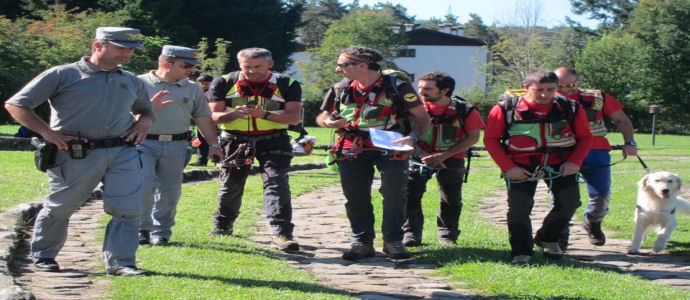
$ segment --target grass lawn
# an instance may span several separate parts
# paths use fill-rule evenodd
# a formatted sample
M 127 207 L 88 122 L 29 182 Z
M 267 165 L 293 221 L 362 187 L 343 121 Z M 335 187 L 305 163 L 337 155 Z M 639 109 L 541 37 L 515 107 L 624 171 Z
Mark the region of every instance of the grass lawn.
M 134 278 L 115 278 L 110 291 L 113 299 L 299 299 L 324 299 L 347 298 L 338 291 L 323 286 L 308 273 L 293 268 L 283 261 L 272 256 L 273 250 L 266 250 L 248 240 L 248 236 L 256 234 L 255 224 L 265 225 L 265 220 L 258 215 L 263 208 L 261 181 L 259 176 L 249 176 L 241 214 L 235 225 L 235 235 L 230 237 L 205 236 L 212 227 L 212 214 L 215 209 L 218 182 L 214 181 L 197 185 L 184 186 L 181 200 L 178 206 L 177 224 L 173 229 L 172 245 L 167 247 L 142 246 L 137 253 L 137 259 L 140 267 L 153 272 L 153 276 Z M 312 190 L 317 187 L 338 182 L 337 174 L 327 171 L 292 172 L 290 179 L 293 196 Z
M 294 269 L 282 260 L 273 257 L 273 251 L 264 249 L 249 241 L 248 236 L 255 234 L 255 223 L 266 224 L 259 214 L 263 208 L 260 177 L 252 176 L 248 179 L 241 217 L 236 224 L 236 235 L 231 237 L 206 237 L 212 225 L 211 215 L 215 208 L 218 185 L 216 181 L 184 186 L 171 247 L 141 247 L 137 255 L 140 267 L 153 272 L 154 276 L 135 278 L 112 278 L 109 299 L 220 299 L 231 298 L 254 299 L 329 299 L 346 297 L 337 291 L 323 286 L 308 273 Z M 484 221 L 478 211 L 481 199 L 493 195 L 504 195 L 504 185 L 495 166 L 484 151 L 481 158 L 473 158 L 470 179 L 463 189 L 464 206 L 460 222 L 462 233 L 456 246 L 442 246 L 436 243 L 435 213 L 438 208 L 438 194 L 435 179 L 431 180 L 423 202 L 426 220 L 424 235 L 425 246 L 413 248 L 414 254 L 424 262 L 438 265 L 438 274 L 448 276 L 452 282 L 464 282 L 463 289 L 472 289 L 477 297 L 542 299 L 549 298 L 634 299 L 690 299 L 690 291 L 651 283 L 633 276 L 595 267 L 566 259 L 556 262 L 545 260 L 537 253 L 533 265 L 526 267 L 508 265 L 509 251 L 507 228 Z M 31 152 L 2 151 L 0 167 L 3 173 L 0 177 L 0 209 L 4 211 L 18 203 L 36 200 L 48 190 L 45 174 L 34 170 Z M 635 158 L 629 158 L 614 166 L 611 210 L 604 223 L 604 229 L 618 231 L 617 238 L 632 238 L 634 224 L 632 220 L 635 202 L 636 183 L 645 173 Z M 690 178 L 690 160 L 670 160 L 669 156 L 690 156 L 690 136 L 656 136 L 656 147 L 651 147 L 651 136 L 639 134 L 635 136 L 640 146 L 640 154 L 652 170 L 668 169 L 686 179 Z M 335 173 L 325 170 L 294 172 L 290 177 L 293 196 L 310 191 L 319 186 L 338 183 L 339 179 Z M 679 225 L 667 246 L 673 254 L 689 255 L 690 251 L 690 217 L 679 216 Z M 380 229 L 381 211 L 381 196 L 374 192 L 374 200 L 377 217 L 376 229 Z M 328 132 L 308 129 L 311 135 L 328 136 Z M 620 143 L 620 134 L 611 134 L 612 144 Z M 621 159 L 620 152 L 616 151 L 611 154 L 614 162 Z M 643 246 L 649 247 L 654 237 L 652 233 Z M 329 144 L 323 140 L 317 136 L 317 144 Z M 587 194 L 581 184 L 583 203 Z M 582 207 L 575 215 L 581 220 Z
M 479 168 L 487 165 L 487 158 L 476 159 L 472 162 L 474 169 L 463 189 L 463 210 L 460 222 L 461 233 L 457 246 L 442 246 L 436 243 L 437 229 L 435 225 L 435 217 L 438 207 L 438 192 L 435 179 L 430 180 L 423 202 L 425 215 L 424 246 L 412 249 L 425 262 L 438 265 L 440 274 L 450 276 L 452 281 L 465 282 L 467 288 L 478 290 L 477 296 L 508 298 L 538 298 L 635 299 L 690 299 L 690 291 L 651 283 L 633 276 L 595 267 L 566 259 L 558 262 L 546 261 L 540 253 L 535 256 L 533 266 L 527 267 L 508 265 L 510 249 L 506 227 L 488 223 L 477 213 L 482 198 L 491 195 L 505 195 L 504 183 L 498 176 L 498 171 Z M 633 217 L 636 198 L 636 182 L 646 173 L 635 158 L 630 158 L 612 167 L 613 175 L 612 198 L 610 212 L 603 225 L 605 230 L 619 231 L 615 238 L 631 239 L 634 231 Z M 668 152 L 690 156 L 690 137 L 668 136 L 657 136 L 657 150 L 645 144 L 648 136 L 637 134 L 636 139 L 640 141 L 640 156 L 664 156 Z M 690 254 L 690 217 L 678 216 L 679 224 L 667 246 L 671 253 L 685 255 Z M 690 161 L 672 161 L 654 158 L 644 160 L 653 171 L 671 168 L 683 178 L 690 178 Z M 656 234 L 651 234 L 643 246 L 651 246 Z M 622 158 L 618 150 L 611 154 L 614 162 Z M 583 203 L 588 199 L 583 183 L 581 187 Z M 576 219 L 582 219 L 583 205 L 576 214 Z M 612 134 L 614 145 L 619 135 Z M 615 173 L 621 170 L 630 170 L 624 173 Z

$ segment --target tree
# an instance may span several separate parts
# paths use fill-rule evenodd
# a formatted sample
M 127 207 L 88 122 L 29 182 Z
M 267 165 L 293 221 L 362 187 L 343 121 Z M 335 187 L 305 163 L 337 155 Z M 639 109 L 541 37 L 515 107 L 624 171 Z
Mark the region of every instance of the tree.
M 630 22 L 629 31 L 648 46 L 650 57 L 647 65 L 654 73 L 659 75 L 658 84 L 652 84 L 648 86 L 649 82 L 644 81 L 636 83 L 645 85 L 651 93 L 649 101 L 658 104 L 662 104 L 664 108 L 664 114 L 678 130 L 687 131 L 690 127 L 687 123 L 683 124 L 678 124 L 677 120 L 683 120 L 690 112 L 690 76 L 690 15 L 690 1 L 652 0 L 641 0 L 639 5 L 635 9 Z
M 342 5 L 339 0 L 312 0 L 305 4 L 305 10 L 302 16 L 302 24 L 297 31 L 301 36 L 301 42 L 308 48 L 313 48 L 318 47 L 323 39 L 325 32 L 333 21 L 341 18 L 347 14 L 347 10 Z
M 201 42 L 199 42 L 198 48 L 201 52 L 199 59 L 202 63 L 200 70 L 202 72 L 214 76 L 214 77 L 223 75 L 225 67 L 228 65 L 229 59 L 229 55 L 227 51 L 230 42 L 220 38 L 215 40 L 215 50 L 212 56 L 206 53 L 210 52 L 207 38 L 202 38 Z
M 496 43 L 499 39 L 498 35 L 495 30 L 485 25 L 482 20 L 477 14 L 471 13 L 470 16 L 471 19 L 465 24 L 464 36 L 467 37 L 477 39 L 482 41 L 490 47 Z
M 341 75 L 334 73 L 338 50 L 354 45 L 359 45 L 369 47 L 378 50 L 384 58 L 384 65 L 393 66 L 392 59 L 396 57 L 398 51 L 404 43 L 404 33 L 395 34 L 389 29 L 394 26 L 399 26 L 400 20 L 395 18 L 389 11 L 365 8 L 354 11 L 341 19 L 336 21 L 330 26 L 320 47 L 312 50 L 309 63 L 304 66 L 301 71 L 304 72 L 305 84 L 310 88 L 316 91 L 322 91 L 341 79 Z
M 639 2 L 638 0 L 570 0 L 571 4 L 573 7 L 572 11 L 577 14 L 589 14 L 591 19 L 600 20 L 602 21 L 601 27 L 604 31 L 613 29 L 620 28 L 626 24 L 628 19 L 632 16 L 633 11 Z
M 606 35 L 598 40 L 590 41 L 582 53 L 575 66 L 579 73 L 581 80 L 580 86 L 584 88 L 594 88 L 603 90 L 615 97 L 626 106 L 626 111 L 630 116 L 636 128 L 642 127 L 647 114 L 647 107 L 655 98 L 651 87 L 657 85 L 660 79 L 658 74 L 648 67 L 651 59 L 649 48 L 640 40 L 631 35 L 622 34 L 619 30 Z
M 131 5 L 126 8 L 134 18 L 128 24 L 132 27 L 141 29 L 143 34 L 150 35 L 170 36 L 175 44 L 193 47 L 204 37 L 215 44 L 215 39 L 222 38 L 226 41 L 231 41 L 228 51 L 235 53 L 242 49 L 252 47 L 262 47 L 268 49 L 272 52 L 275 63 L 274 68 L 279 71 L 284 69 L 290 64 L 289 57 L 296 48 L 296 29 L 299 24 L 303 8 L 302 1 L 274 0 L 213 0 L 199 1 L 169 0 L 135 0 L 136 5 Z M 238 66 L 226 66 L 226 71 Z

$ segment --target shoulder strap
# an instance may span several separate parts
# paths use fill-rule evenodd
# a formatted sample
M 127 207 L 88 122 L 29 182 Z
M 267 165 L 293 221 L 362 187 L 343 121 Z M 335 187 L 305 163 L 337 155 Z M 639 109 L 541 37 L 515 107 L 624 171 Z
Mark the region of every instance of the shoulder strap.
M 395 106 L 397 114 L 405 114 L 406 112 L 405 106 L 401 97 L 399 93 L 398 87 L 399 85 L 397 76 L 393 75 L 383 75 L 383 79 L 386 97 L 392 100 Z
M 334 85 L 335 96 L 334 100 L 335 102 L 335 106 L 336 112 L 339 108 L 339 104 L 342 100 L 344 94 L 350 84 L 351 84 L 352 80 L 345 78 L 338 83 Z
M 571 128 L 575 129 L 574 125 L 575 121 L 575 115 L 578 109 L 579 103 L 574 101 L 571 101 L 562 97 L 557 96 L 556 99 L 559 104 L 563 109 L 564 113 L 565 113 L 567 122 L 570 124 Z
M 293 81 L 290 77 L 284 74 L 280 73 L 275 73 L 277 77 L 277 83 L 280 93 L 284 98 L 287 94 L 290 86 Z
M 503 110 L 504 114 L 505 123 L 505 127 L 506 131 L 512 126 L 514 109 L 520 97 L 521 96 L 516 96 L 503 100 L 499 101 L 498 104 Z

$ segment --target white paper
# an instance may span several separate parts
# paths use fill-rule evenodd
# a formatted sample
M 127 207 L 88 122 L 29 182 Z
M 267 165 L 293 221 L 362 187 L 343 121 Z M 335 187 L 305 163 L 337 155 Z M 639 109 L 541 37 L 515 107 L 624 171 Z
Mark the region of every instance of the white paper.
M 397 144 L 391 143 L 395 140 L 399 139 L 403 137 L 403 135 L 397 132 L 383 130 L 373 129 L 372 127 L 369 131 L 372 142 L 374 146 L 379 148 L 391 150 L 406 151 L 413 150 L 414 148 L 406 144 Z

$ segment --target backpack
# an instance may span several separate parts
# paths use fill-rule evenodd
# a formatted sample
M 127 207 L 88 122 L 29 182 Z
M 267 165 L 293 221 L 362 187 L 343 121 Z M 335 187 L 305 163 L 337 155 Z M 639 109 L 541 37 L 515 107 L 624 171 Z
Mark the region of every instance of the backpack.
M 286 75 L 280 73 L 274 72 L 277 77 L 277 85 L 281 95 L 286 95 L 289 88 L 290 82 L 290 78 Z M 295 125 L 289 125 L 288 130 L 299 133 L 301 135 L 295 140 L 299 140 L 309 133 L 304 129 L 303 120 L 304 115 L 300 115 L 300 120 L 299 124 Z M 236 71 L 228 74 L 226 81 L 226 90 L 230 90 L 237 81 L 239 80 L 241 72 Z
M 464 122 L 466 118 L 470 114 L 472 110 L 476 110 L 477 108 L 476 107 L 472 105 L 467 103 L 465 99 L 459 96 L 455 95 L 450 98 L 455 102 L 456 112 L 456 117 L 458 120 L 460 124 L 460 126 L 464 128 Z
M 406 83 L 405 81 L 399 79 L 394 75 L 383 75 L 383 83 L 386 97 L 392 100 L 396 110 L 397 118 L 398 122 L 389 129 L 399 131 L 404 135 L 408 135 L 411 130 L 411 124 L 409 119 L 409 115 L 403 101 L 404 101 L 400 95 L 398 89 L 399 86 Z M 334 86 L 335 94 L 335 104 L 336 110 L 339 105 L 345 92 L 353 81 L 349 79 L 345 78 Z

